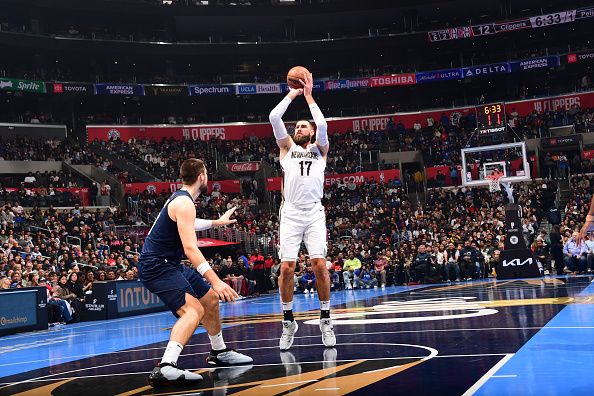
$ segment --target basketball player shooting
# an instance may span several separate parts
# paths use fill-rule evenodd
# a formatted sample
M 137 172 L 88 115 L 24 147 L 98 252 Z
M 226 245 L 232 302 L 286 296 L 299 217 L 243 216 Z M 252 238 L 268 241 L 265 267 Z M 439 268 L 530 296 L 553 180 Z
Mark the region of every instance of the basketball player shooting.
M 279 284 L 283 314 L 283 329 L 279 344 L 280 350 L 288 350 L 292 345 L 298 325 L 293 316 L 292 308 L 294 285 L 294 271 L 302 240 L 306 245 L 315 275 L 321 312 L 320 317 L 320 326 L 323 344 L 327 347 L 335 347 L 336 341 L 330 316 L 330 284 L 328 271 L 326 267 L 326 220 L 324 208 L 320 202 L 323 195 L 324 173 L 329 147 L 326 119 L 312 97 L 313 78 L 311 73 L 304 73 L 301 82 L 303 89 L 291 89 L 287 95 L 271 112 L 269 117 L 280 152 L 280 163 L 284 174 L 283 185 L 283 201 L 280 212 L 280 256 L 281 264 Z M 293 99 L 304 94 L 317 128 L 317 134 L 312 123 L 306 120 L 299 120 L 295 126 L 294 137 L 288 135 L 282 117 Z M 316 134 L 315 144 L 311 143 Z

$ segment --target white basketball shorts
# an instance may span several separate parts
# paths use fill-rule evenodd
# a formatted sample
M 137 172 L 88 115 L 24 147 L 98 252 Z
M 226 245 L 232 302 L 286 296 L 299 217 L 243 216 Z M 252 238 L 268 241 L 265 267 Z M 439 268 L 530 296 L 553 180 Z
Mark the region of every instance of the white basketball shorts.
M 279 240 L 280 244 L 279 255 L 281 261 L 295 261 L 297 260 L 302 241 L 304 242 L 310 258 L 325 258 L 327 250 L 327 235 L 325 209 L 321 203 L 312 204 L 310 206 L 298 207 L 285 202 L 281 205 L 280 214 L 280 221 Z

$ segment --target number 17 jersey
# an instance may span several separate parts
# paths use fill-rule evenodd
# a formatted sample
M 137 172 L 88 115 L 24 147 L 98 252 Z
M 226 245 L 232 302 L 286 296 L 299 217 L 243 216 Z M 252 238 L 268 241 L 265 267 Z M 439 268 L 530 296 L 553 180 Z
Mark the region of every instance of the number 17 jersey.
M 280 163 L 283 171 L 283 198 L 286 203 L 302 206 L 320 202 L 323 196 L 324 180 L 324 174 L 326 163 L 318 147 L 314 144 L 308 145 L 306 149 L 294 143 Z

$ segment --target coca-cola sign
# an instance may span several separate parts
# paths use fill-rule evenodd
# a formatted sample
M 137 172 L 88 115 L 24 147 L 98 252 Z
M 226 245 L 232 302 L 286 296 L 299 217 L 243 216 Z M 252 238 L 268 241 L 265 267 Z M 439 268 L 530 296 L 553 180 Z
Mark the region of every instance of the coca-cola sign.
M 260 163 L 258 162 L 236 162 L 234 163 L 227 163 L 226 165 L 228 170 L 235 173 L 240 172 L 254 172 L 259 170 L 260 168 Z

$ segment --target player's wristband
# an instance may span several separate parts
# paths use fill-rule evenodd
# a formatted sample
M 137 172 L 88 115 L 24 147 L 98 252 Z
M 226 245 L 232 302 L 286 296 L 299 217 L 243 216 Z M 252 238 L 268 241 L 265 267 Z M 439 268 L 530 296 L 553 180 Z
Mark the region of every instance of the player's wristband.
M 201 263 L 196 269 L 198 273 L 202 276 L 209 270 L 211 269 L 211 268 L 208 262 L 204 261 L 206 262 Z
M 213 227 L 213 221 L 211 220 L 197 219 L 195 219 L 194 227 L 196 231 L 202 231 L 207 230 Z

